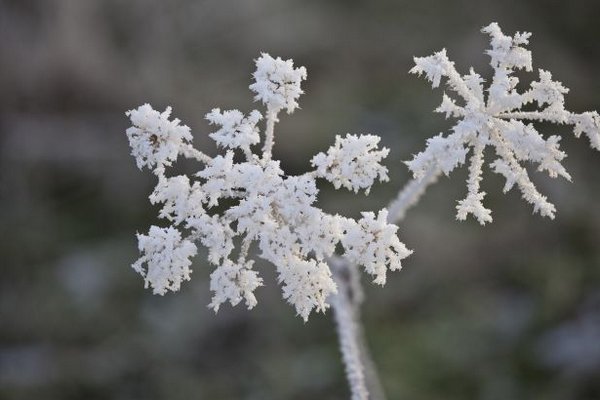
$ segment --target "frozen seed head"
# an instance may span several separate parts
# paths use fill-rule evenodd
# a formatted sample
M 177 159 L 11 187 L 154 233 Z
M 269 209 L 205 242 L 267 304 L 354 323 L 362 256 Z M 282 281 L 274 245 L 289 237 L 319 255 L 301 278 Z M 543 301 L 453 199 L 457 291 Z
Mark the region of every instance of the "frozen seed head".
M 482 225 L 492 221 L 491 211 L 483 205 L 484 192 L 480 188 L 485 160 L 483 155 L 489 146 L 495 151 L 495 158 L 489 165 L 493 171 L 504 176 L 506 183 L 504 187 L 505 192 L 517 185 L 527 203 L 532 204 L 534 212 L 538 212 L 543 216 L 554 218 L 556 209 L 536 188 L 523 164 L 528 161 L 537 165 L 537 171 L 545 172 L 552 178 L 560 176 L 570 181 L 571 177 L 560 162 L 567 156 L 559 147 L 560 137 L 554 135 L 545 137 L 535 127 L 534 122 L 546 122 L 572 125 L 576 136 L 586 134 L 593 149 L 600 149 L 600 116 L 595 112 L 574 113 L 565 109 L 564 96 L 569 91 L 560 82 L 552 80 L 551 72 L 539 69 L 539 79 L 523 90 L 518 89 L 519 80 L 513 73 L 518 70 L 533 71 L 531 52 L 526 48 L 531 34 L 518 32 L 512 36 L 506 36 L 495 22 L 481 29 L 490 36 L 491 48 L 486 51 L 495 74 L 488 86 L 484 88 L 484 80 L 471 68 L 469 75 L 460 75 L 448 58 L 445 49 L 427 57 L 415 57 L 415 66 L 409 71 L 419 75 L 423 74 L 437 88 L 445 78 L 449 91 L 459 96 L 456 101 L 444 93 L 442 103 L 436 110 L 457 121 L 449 134 L 436 136 L 428 140 L 425 150 L 417 154 L 407 164 L 417 179 L 431 172 L 447 175 L 470 158 L 467 196 L 457 204 L 457 218 L 462 221 L 471 213 Z
M 302 91 L 299 83 L 307 77 L 304 67 L 294 68 L 292 61 L 263 54 L 256 61 L 255 82 L 250 87 L 266 108 L 266 128 L 261 131 L 261 113 L 255 110 L 246 115 L 240 111 L 213 109 L 205 118 L 219 129 L 208 134 L 224 152 L 214 157 L 208 157 L 192 147 L 190 129 L 180 125 L 178 120 L 169 121 L 170 109 L 161 114 L 146 104 L 127 113 L 134 125 L 126 131 L 138 165 L 150 167 L 159 179 L 150 197 L 151 203 L 160 206 L 159 216 L 171 224 L 166 228 L 151 227 L 148 235 L 138 235 L 141 257 L 132 267 L 144 277 L 147 286 L 159 295 L 178 290 L 183 281 L 190 280 L 190 259 L 197 253 L 196 242 L 208 248 L 208 262 L 214 266 L 210 281 L 213 297 L 209 307 L 217 311 L 224 302 L 235 306 L 243 301 L 249 309 L 257 304 L 256 291 L 264 282 L 253 267 L 256 257 L 274 265 L 284 298 L 305 321 L 313 311 L 323 312 L 329 307 L 328 298 L 338 290 L 327 261 L 340 246 L 348 260 L 361 264 L 377 283 L 384 284 L 387 270 L 399 270 L 400 260 L 411 254 L 396 236 L 398 226 L 386 223 L 387 212 L 366 213 L 358 220 L 326 213 L 316 206 L 318 194 L 316 179 L 325 178 L 337 188 L 368 192 L 375 181 L 387 181 L 387 170 L 381 163 L 390 150 L 378 147 L 380 138 L 373 135 L 355 135 L 337 136 L 334 146 L 312 158 L 314 170 L 298 176 L 286 175 L 279 162 L 270 158 L 271 145 L 263 147 L 262 154 L 252 153 L 262 136 L 266 142 L 273 143 L 276 114 L 284 108 L 289 114 L 298 107 L 297 101 Z M 196 174 L 167 176 L 168 168 L 179 154 L 202 162 Z

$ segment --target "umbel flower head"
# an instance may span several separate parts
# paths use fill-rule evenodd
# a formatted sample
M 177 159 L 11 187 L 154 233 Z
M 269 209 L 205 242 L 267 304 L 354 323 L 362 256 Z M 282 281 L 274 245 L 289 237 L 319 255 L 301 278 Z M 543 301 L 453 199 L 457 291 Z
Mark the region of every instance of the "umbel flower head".
M 138 235 L 141 257 L 132 267 L 145 278 L 145 285 L 158 294 L 179 290 L 182 283 L 190 279 L 190 258 L 197 253 L 196 242 L 208 248 L 208 261 L 216 267 L 210 275 L 210 289 L 214 294 L 209 306 L 217 311 L 222 303 L 237 304 L 244 301 L 249 309 L 258 304 L 254 291 L 264 284 L 254 267 L 253 254 L 275 266 L 285 299 L 295 307 L 297 313 L 306 321 L 313 310 L 324 311 L 328 306 L 328 296 L 338 290 L 327 261 L 340 248 L 348 260 L 362 265 L 378 284 L 385 284 L 387 271 L 401 269 L 401 260 L 411 253 L 396 236 L 398 226 L 388 223 L 385 208 L 377 214 L 366 212 L 358 220 L 325 213 L 315 206 L 318 192 L 315 179 L 325 179 L 338 188 L 368 192 L 375 181 L 388 181 L 387 169 L 380 164 L 390 150 L 378 147 L 379 137 L 371 135 L 337 135 L 335 145 L 312 159 L 313 171 L 297 176 L 287 176 L 271 156 L 278 113 L 282 110 L 292 113 L 298 106 L 297 100 L 302 93 L 300 83 L 307 77 L 304 67 L 295 68 L 292 61 L 263 54 L 256 61 L 255 81 L 250 87 L 266 107 L 264 132 L 259 125 L 264 116 L 256 109 L 247 115 L 237 110 L 214 109 L 205 117 L 217 129 L 209 135 L 224 152 L 212 158 L 192 147 L 190 129 L 169 118 L 170 110 L 160 113 L 147 104 L 127 112 L 133 125 L 127 132 L 138 167 L 151 169 L 159 180 L 150 197 L 151 203 L 161 205 L 159 216 L 168 222 L 166 229 L 152 226 L 148 235 Z M 167 169 L 180 155 L 198 160 L 203 165 L 194 176 L 167 176 Z M 254 152 L 263 137 L 262 151 Z
M 545 122 L 572 125 L 575 136 L 586 135 L 592 148 L 600 151 L 600 116 L 595 112 L 574 113 L 565 109 L 564 96 L 569 91 L 560 82 L 552 80 L 551 72 L 539 69 L 539 80 L 532 82 L 529 88 L 520 92 L 518 88 L 519 79 L 513 75 L 516 70 L 533 71 L 531 52 L 526 49 L 531 33 L 518 33 L 512 36 L 504 35 L 496 22 L 481 29 L 491 37 L 491 48 L 487 52 L 494 75 L 486 90 L 483 85 L 484 81 L 472 68 L 468 75 L 460 75 L 448 58 L 444 49 L 428 57 L 416 57 L 411 73 L 424 74 L 434 88 L 439 86 L 443 78 L 447 80 L 448 89 L 460 96 L 457 101 L 444 94 L 442 104 L 435 110 L 458 120 L 448 135 L 438 135 L 428 140 L 426 149 L 406 163 L 416 178 L 443 173 L 447 175 L 470 157 L 469 175 L 467 182 L 468 194 L 457 206 L 457 219 L 464 220 L 470 213 L 482 224 L 492 221 L 491 211 L 483 205 L 484 192 L 480 189 L 485 150 L 489 145 L 495 150 L 496 158 L 489 164 L 493 171 L 505 176 L 504 193 L 516 185 L 526 201 L 533 205 L 534 211 L 551 218 L 555 215 L 555 207 L 536 189 L 523 165 L 524 160 L 536 163 L 538 171 L 545 171 L 551 177 L 561 176 L 570 181 L 571 177 L 560 162 L 567 156 L 559 147 L 560 136 L 542 137 L 532 122 Z

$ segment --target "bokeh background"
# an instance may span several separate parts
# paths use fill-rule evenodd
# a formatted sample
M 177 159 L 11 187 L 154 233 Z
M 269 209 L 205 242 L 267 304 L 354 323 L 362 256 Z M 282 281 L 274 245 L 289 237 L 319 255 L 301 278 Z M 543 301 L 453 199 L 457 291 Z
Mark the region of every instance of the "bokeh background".
M 392 150 L 387 162 L 393 181 L 375 188 L 370 197 L 322 188 L 320 203 L 325 210 L 351 215 L 384 207 L 409 176 L 402 162 L 423 148 L 426 138 L 449 128 L 451 122 L 431 112 L 441 101 L 442 90 L 432 91 L 427 81 L 408 74 L 414 55 L 425 56 L 444 47 L 462 72 L 472 65 L 488 79 L 491 73 L 483 52 L 489 44 L 479 28 L 497 20 L 506 32 L 531 30 L 534 66 L 549 70 L 571 90 L 566 106 L 576 112 L 600 108 L 599 2 L 595 0 L 461 1 L 175 0 L 29 1 L 1 0 L 0 13 L 0 399 L 341 399 L 349 398 L 330 313 L 314 316 L 305 324 L 282 299 L 270 265 L 258 264 L 268 286 L 258 290 L 259 304 L 253 311 L 225 306 L 216 316 L 207 308 L 209 268 L 202 253 L 195 259 L 193 279 L 179 293 L 158 297 L 143 289 L 143 281 L 129 266 L 137 257 L 135 233 L 157 223 L 157 209 L 146 201 L 155 181 L 149 173 L 136 170 L 124 132 L 128 125 L 124 112 L 148 101 L 160 110 L 171 104 L 175 114 L 193 129 L 197 146 L 215 155 L 204 114 L 214 107 L 250 110 L 256 106 L 248 89 L 254 59 L 263 51 L 291 59 L 309 69 L 300 111 L 280 119 L 275 154 L 290 173 L 307 171 L 309 158 L 332 143 L 336 133 L 378 133 Z M 534 215 L 516 191 L 502 196 L 500 179 L 487 171 L 484 185 L 495 222 L 483 228 L 471 220 L 461 223 L 454 221 L 454 205 L 465 193 L 465 170 L 435 185 L 401 225 L 400 237 L 415 253 L 382 289 L 364 280 L 367 296 L 363 311 L 367 337 L 389 399 L 542 399 L 549 400 L 600 399 L 600 179 L 600 156 L 563 127 L 547 126 L 544 132 L 564 135 L 562 145 L 569 155 L 565 163 L 575 182 L 551 181 L 536 173 L 534 180 L 560 210 L 554 222 Z M 180 163 L 178 169 L 192 172 L 197 165 Z

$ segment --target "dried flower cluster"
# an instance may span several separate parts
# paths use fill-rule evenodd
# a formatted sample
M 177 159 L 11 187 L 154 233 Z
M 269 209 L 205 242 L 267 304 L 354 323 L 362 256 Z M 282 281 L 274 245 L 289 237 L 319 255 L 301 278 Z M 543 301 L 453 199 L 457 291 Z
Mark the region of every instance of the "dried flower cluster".
M 539 80 L 532 82 L 529 88 L 521 92 L 517 90 L 519 79 L 512 74 L 518 70 L 532 71 L 532 61 L 531 52 L 525 48 L 531 33 L 517 33 L 512 37 L 504 35 L 495 22 L 481 30 L 491 36 L 491 48 L 486 52 L 490 57 L 494 75 L 488 89 L 484 90 L 483 79 L 471 69 L 469 74 L 461 76 L 447 56 L 445 49 L 428 57 L 416 57 L 411 73 L 424 74 L 434 88 L 440 85 L 442 78 L 446 78 L 449 89 L 460 96 L 458 104 L 444 93 L 442 104 L 435 110 L 459 120 L 447 136 L 439 135 L 428 140 L 426 149 L 407 163 L 417 179 L 430 175 L 448 174 L 458 166 L 465 163 L 468 153 L 472 150 L 467 183 L 468 194 L 457 206 L 457 219 L 464 220 L 470 213 L 482 224 L 492 221 L 491 211 L 481 203 L 486 193 L 480 190 L 485 148 L 492 145 L 497 157 L 490 165 L 495 172 L 504 176 L 506 180 L 504 192 L 508 191 L 516 184 L 525 200 L 533 205 L 534 211 L 551 218 L 555 215 L 555 207 L 536 189 L 523 165 L 523 161 L 530 161 L 538 165 L 538 171 L 546 171 L 550 177 L 561 176 L 568 180 L 572 179 L 560 162 L 567 156 L 559 147 L 560 136 L 544 138 L 529 121 L 572 125 L 575 136 L 586 135 L 592 148 L 600 150 L 600 117 L 597 112 L 573 113 L 565 109 L 564 96 L 568 91 L 561 83 L 553 80 L 550 72 L 539 69 Z
M 255 290 L 263 284 L 250 257 L 251 246 L 256 245 L 259 257 L 275 265 L 285 298 L 306 321 L 312 310 L 323 311 L 328 307 L 327 297 L 337 290 L 326 260 L 340 247 L 348 261 L 362 265 L 378 284 L 385 284 L 387 270 L 399 270 L 403 259 L 411 253 L 396 236 L 397 226 L 387 222 L 387 211 L 367 212 L 358 220 L 325 213 L 315 206 L 317 195 L 316 178 L 326 179 L 337 188 L 368 192 L 376 180 L 387 181 L 387 169 L 379 163 L 388 155 L 388 149 L 378 149 L 379 137 L 371 135 L 336 137 L 335 145 L 312 158 L 313 171 L 297 176 L 286 176 L 277 161 L 271 159 L 274 125 L 281 109 L 291 113 L 298 107 L 297 99 L 302 94 L 301 81 L 307 78 L 304 67 L 295 68 L 291 60 L 275 59 L 264 53 L 256 61 L 255 82 L 249 87 L 266 107 L 263 151 L 257 155 L 252 148 L 260 143 L 262 114 L 257 109 L 246 115 L 237 110 L 223 111 L 214 108 L 205 118 L 219 129 L 209 135 L 225 153 L 212 158 L 192 147 L 190 129 L 178 120 L 169 120 L 170 109 L 160 113 L 147 104 L 128 112 L 132 125 L 126 132 L 139 168 L 147 167 L 157 176 L 158 182 L 150 198 L 151 203 L 161 205 L 160 216 L 171 224 L 167 228 L 151 227 L 148 235 L 138 234 L 141 257 L 133 266 L 145 279 L 146 286 L 158 294 L 179 290 L 181 283 L 190 279 L 190 258 L 197 253 L 196 241 L 208 248 L 210 263 L 217 266 L 211 275 L 210 289 L 214 293 L 210 307 L 217 311 L 222 303 L 238 304 L 243 300 L 250 309 L 256 305 Z M 166 176 L 165 171 L 180 155 L 200 161 L 204 167 L 193 176 Z

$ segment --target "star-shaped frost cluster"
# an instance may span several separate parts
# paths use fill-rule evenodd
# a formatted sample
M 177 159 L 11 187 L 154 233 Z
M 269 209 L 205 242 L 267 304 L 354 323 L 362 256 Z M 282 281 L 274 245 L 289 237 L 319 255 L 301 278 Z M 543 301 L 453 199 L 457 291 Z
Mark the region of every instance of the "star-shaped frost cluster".
M 258 303 L 253 292 L 264 283 L 254 268 L 253 254 L 275 265 L 285 299 L 295 307 L 297 313 L 306 321 L 313 310 L 322 311 L 328 307 L 327 297 L 338 290 L 327 261 L 339 248 L 348 260 L 362 265 L 378 284 L 385 284 L 387 271 L 401 269 L 400 261 L 411 253 L 396 236 L 398 226 L 388 223 L 386 209 L 377 213 L 365 212 L 359 220 L 325 213 L 315 206 L 318 193 L 315 179 L 320 178 L 330 181 L 335 187 L 367 192 L 376 181 L 387 181 L 387 169 L 380 164 L 390 150 L 378 148 L 379 137 L 371 135 L 338 135 L 334 146 L 312 158 L 313 171 L 297 176 L 286 176 L 277 160 L 272 160 L 273 130 L 279 111 L 293 112 L 298 106 L 297 100 L 302 93 L 301 82 L 307 77 L 304 67 L 295 68 L 292 61 L 263 54 L 256 61 L 255 82 L 249 87 L 266 107 L 264 132 L 259 125 L 264 116 L 257 109 L 246 115 L 237 110 L 213 109 L 205 118 L 218 129 L 209 135 L 224 152 L 212 158 L 192 147 L 190 129 L 178 120 L 169 120 L 170 110 L 160 113 L 147 104 L 127 112 L 133 125 L 126 132 L 139 168 L 147 167 L 157 176 L 158 182 L 150 197 L 151 203 L 161 205 L 159 216 L 170 223 L 166 228 L 152 227 L 147 235 L 138 234 L 141 258 L 132 265 L 145 279 L 145 284 L 158 294 L 179 290 L 181 283 L 190 279 L 191 257 L 197 253 L 196 242 L 208 248 L 208 261 L 216 267 L 211 274 L 210 288 L 214 295 L 209 306 L 217 311 L 222 303 L 239 304 L 242 300 L 250 309 Z M 179 155 L 198 160 L 204 165 L 194 176 L 167 176 L 166 171 Z M 263 136 L 262 153 L 254 151 Z
M 539 69 L 539 80 L 532 82 L 526 90 L 519 92 L 517 87 L 519 80 L 513 73 L 518 70 L 533 71 L 531 52 L 524 47 L 532 34 L 517 32 L 513 37 L 503 34 L 497 22 L 481 29 L 491 37 L 491 49 L 487 50 L 494 73 L 491 83 L 485 90 L 482 77 L 471 69 L 468 75 L 460 75 L 446 55 L 446 49 L 427 57 L 416 57 L 411 73 L 424 74 L 435 89 L 445 77 L 449 89 L 459 96 L 459 100 L 454 100 L 444 93 L 442 104 L 435 110 L 458 120 L 448 135 L 438 135 L 428 140 L 426 149 L 406 163 L 417 179 L 431 173 L 447 175 L 470 157 L 469 175 L 467 180 L 468 194 L 457 206 L 457 219 L 464 220 L 470 213 L 482 224 L 492 221 L 491 211 L 483 205 L 484 192 L 480 188 L 484 163 L 484 151 L 489 145 L 495 150 L 496 158 L 489 164 L 493 171 L 505 176 L 504 193 L 516 185 L 525 200 L 533 205 L 534 211 L 551 218 L 555 215 L 555 206 L 536 189 L 522 163 L 527 161 L 537 164 L 537 170 L 547 172 L 550 177 L 561 176 L 570 181 L 571 177 L 560 162 L 567 156 L 559 147 L 560 136 L 543 137 L 534 126 L 532 122 L 545 122 L 572 125 L 575 136 L 586 135 L 592 148 L 600 151 L 600 117 L 597 112 L 574 113 L 565 109 L 564 96 L 569 91 L 560 82 L 552 80 L 551 72 Z

